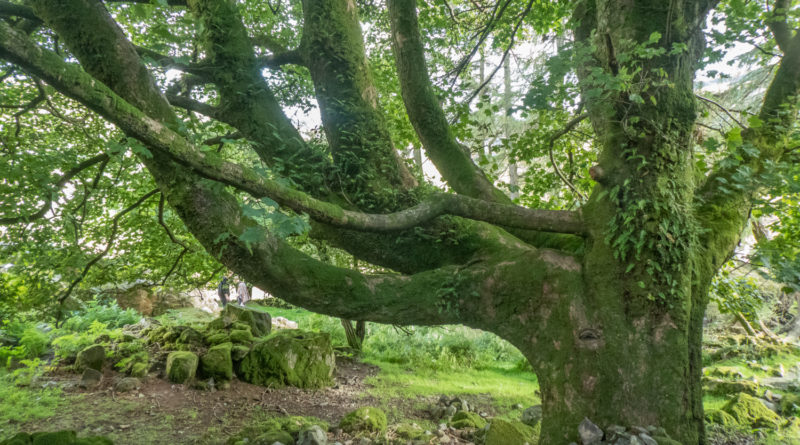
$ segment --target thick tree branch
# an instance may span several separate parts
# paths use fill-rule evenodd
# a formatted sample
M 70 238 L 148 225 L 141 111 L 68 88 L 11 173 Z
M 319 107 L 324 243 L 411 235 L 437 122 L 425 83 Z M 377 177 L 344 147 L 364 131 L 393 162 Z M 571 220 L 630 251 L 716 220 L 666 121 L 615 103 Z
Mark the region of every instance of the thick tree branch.
M 39 23 L 42 21 L 34 12 L 33 9 L 27 6 L 13 3 L 6 1 L 0 1 L 0 15 L 5 17 L 12 16 L 23 18 Z
M 53 190 L 59 190 L 65 186 L 71 179 L 86 169 L 101 162 L 106 162 L 111 158 L 106 154 L 101 154 L 86 160 L 64 173 L 53 185 Z M 28 215 L 0 218 L 0 225 L 8 225 L 22 223 L 27 223 L 43 217 L 52 207 L 55 192 L 48 194 L 45 198 L 45 203 L 37 212 Z
M 770 19 L 766 23 L 772 33 L 779 48 L 785 53 L 789 51 L 792 44 L 792 30 L 787 22 L 787 17 L 786 13 L 791 5 L 791 0 L 776 0 L 773 9 Z
M 225 119 L 225 114 L 217 107 L 210 105 L 204 103 L 182 95 L 178 95 L 168 94 L 167 99 L 171 105 L 204 115 L 213 119 L 228 123 L 229 123 L 229 119 Z
M 398 201 L 398 192 L 417 186 L 416 180 L 410 173 L 394 148 L 385 118 L 379 105 L 377 92 L 367 61 L 357 9 L 344 2 L 332 2 L 325 0 L 305 0 L 303 9 L 304 17 L 303 48 L 313 82 L 326 137 L 338 175 L 347 177 L 347 181 L 339 181 L 344 195 L 358 208 L 382 211 L 395 210 L 403 204 Z
M 214 67 L 207 75 L 217 85 L 220 99 L 219 119 L 237 129 L 249 140 L 253 142 L 253 148 L 261 159 L 271 167 L 280 166 L 282 175 L 291 179 L 311 193 L 324 189 L 322 179 L 329 163 L 324 153 L 313 149 L 306 144 L 297 130 L 286 116 L 263 77 L 249 37 L 243 23 L 237 7 L 234 3 L 223 0 L 191 0 L 189 4 L 190 9 L 203 25 L 200 41 L 206 53 L 206 63 Z
M 457 141 L 449 125 L 431 84 L 424 56 L 424 48 L 420 36 L 416 10 L 416 0 L 390 0 L 389 5 L 393 46 L 403 99 L 410 119 L 429 157 L 434 163 L 444 179 L 452 189 L 461 194 L 489 201 L 510 202 L 509 198 L 490 183 L 483 173 L 473 162 Z
M 307 65 L 301 50 L 295 49 L 296 50 L 291 50 L 257 58 L 257 64 L 262 67 L 272 69 L 277 69 L 284 65 L 290 64 L 303 66 Z
M 754 155 L 752 150 L 743 152 L 738 148 L 716 168 L 696 194 L 697 215 L 706 230 L 701 236 L 702 245 L 707 246 L 708 257 L 703 265 L 703 272 L 710 277 L 732 254 L 748 218 L 754 197 L 761 186 L 760 180 L 761 174 L 768 163 L 780 159 L 790 148 L 788 134 L 794 127 L 797 118 L 798 98 L 800 91 L 800 44 L 791 47 L 781 60 L 775 75 L 767 90 L 758 116 L 762 123 L 758 128 L 746 128 L 742 133 L 743 144 L 756 149 Z
M 283 240 L 264 230 L 260 241 L 246 244 L 238 238 L 240 234 L 259 227 L 254 221 L 242 215 L 239 203 L 222 189 L 209 187 L 200 179 L 178 168 L 161 151 L 166 147 L 154 146 L 146 138 L 143 143 L 151 149 L 152 159 L 142 153 L 140 157 L 189 229 L 209 252 L 220 256 L 220 261 L 262 288 L 293 303 L 320 312 L 346 318 L 356 318 L 373 321 L 430 324 L 453 322 L 460 316 L 457 312 L 442 309 L 460 304 L 460 296 L 466 301 L 476 301 L 475 295 L 496 298 L 493 288 L 506 280 L 499 279 L 498 271 L 504 268 L 519 267 L 529 270 L 533 261 L 545 267 L 552 259 L 552 254 L 533 251 L 522 246 L 506 245 L 503 251 L 506 259 L 509 251 L 529 252 L 533 257 L 517 263 L 477 264 L 468 268 L 446 267 L 410 276 L 389 275 L 369 276 L 358 272 L 326 265 L 294 249 Z M 101 83 L 90 78 L 76 66 L 64 63 L 59 56 L 38 47 L 4 23 L 0 21 L 0 57 L 22 66 L 37 74 L 61 92 L 80 101 L 133 134 L 167 132 L 177 138 L 171 144 L 179 143 L 182 139 L 162 124 L 142 115 L 139 110 L 118 99 Z M 454 275 L 464 273 L 457 290 L 436 293 L 443 283 L 454 282 Z M 143 86 L 128 88 L 118 85 L 126 100 L 135 101 L 144 99 L 132 95 L 131 91 L 148 91 Z M 96 70 L 97 59 L 80 59 L 87 70 L 103 77 L 106 73 Z M 73 46 L 96 35 L 83 34 L 74 37 Z M 118 52 L 120 43 L 111 41 L 112 54 L 126 55 L 127 51 Z M 478 306 L 473 306 L 469 312 L 474 317 L 482 316 Z M 76 22 L 81 18 L 79 10 L 78 15 L 66 18 Z M 158 110 L 163 108 L 149 104 L 149 109 Z M 148 76 L 137 80 L 152 81 Z M 137 77 L 129 77 L 127 81 L 136 81 Z M 151 100 L 161 100 L 157 94 Z M 169 115 L 162 119 L 169 122 Z

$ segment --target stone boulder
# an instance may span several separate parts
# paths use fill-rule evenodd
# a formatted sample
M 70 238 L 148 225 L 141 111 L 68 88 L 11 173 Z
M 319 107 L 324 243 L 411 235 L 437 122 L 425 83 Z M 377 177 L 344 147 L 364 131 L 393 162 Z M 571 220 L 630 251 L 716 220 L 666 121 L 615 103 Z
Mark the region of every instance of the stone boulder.
M 373 407 L 363 407 L 347 414 L 340 422 L 339 427 L 345 432 L 352 434 L 363 432 L 382 432 L 386 430 L 387 426 L 387 419 L 385 414 L 381 409 Z
M 749 425 L 755 428 L 770 428 L 775 429 L 782 423 L 782 419 L 774 412 L 758 399 L 744 393 L 740 393 L 735 396 L 723 406 L 722 410 L 732 416 L 741 425 Z
M 465 411 L 460 411 L 454 414 L 450 422 L 450 426 L 457 429 L 472 428 L 479 429 L 484 427 L 487 422 L 477 413 Z
M 533 429 L 519 422 L 510 422 L 497 418 L 493 418 L 490 422 L 485 434 L 485 445 L 530 445 L 538 443 L 538 437 L 534 437 L 535 433 Z
M 233 304 L 229 304 L 224 308 L 219 317 L 209 324 L 209 329 L 226 329 L 231 327 L 234 323 L 238 322 L 250 327 L 252 335 L 259 337 L 267 335 L 271 332 L 271 315 L 245 306 L 244 307 Z
M 327 435 L 323 429 L 317 425 L 314 425 L 301 431 L 298 436 L 297 445 L 328 445 Z
M 103 375 L 100 371 L 90 368 L 86 368 L 83 372 L 81 379 L 78 385 L 82 388 L 93 389 L 101 384 Z
M 168 380 L 174 383 L 184 384 L 195 376 L 198 365 L 198 358 L 196 354 L 188 351 L 176 351 L 170 353 L 167 358 L 166 367 L 166 372 Z
M 191 297 L 185 294 L 175 291 L 166 290 L 166 291 L 155 292 L 147 286 L 139 284 L 125 289 L 118 289 L 108 292 L 113 295 L 120 307 L 124 309 L 131 308 L 146 316 L 157 316 L 165 313 L 170 309 L 174 309 L 190 307 L 193 305 Z
M 529 426 L 534 427 L 541 421 L 543 413 L 541 405 L 534 405 L 524 410 L 521 417 L 521 422 Z
M 329 334 L 308 332 L 297 330 L 280 330 L 252 347 L 239 366 L 239 377 L 248 382 L 259 385 L 277 387 L 287 385 L 303 388 L 319 388 L 332 384 L 332 378 L 335 366 L 335 359 Z
M 82 371 L 88 368 L 94 369 L 99 371 L 102 370 L 106 355 L 105 348 L 100 345 L 93 345 L 84 349 L 78 353 L 75 366 L 78 371 Z
M 134 377 L 127 377 L 122 379 L 121 379 L 116 383 L 115 388 L 115 392 L 128 392 L 136 389 L 141 387 L 141 383 L 139 379 Z
M 230 381 L 233 376 L 233 365 L 231 353 L 232 347 L 232 343 L 223 343 L 210 348 L 207 353 L 202 356 L 200 360 L 200 368 L 201 374 L 205 377 L 210 377 L 217 381 Z

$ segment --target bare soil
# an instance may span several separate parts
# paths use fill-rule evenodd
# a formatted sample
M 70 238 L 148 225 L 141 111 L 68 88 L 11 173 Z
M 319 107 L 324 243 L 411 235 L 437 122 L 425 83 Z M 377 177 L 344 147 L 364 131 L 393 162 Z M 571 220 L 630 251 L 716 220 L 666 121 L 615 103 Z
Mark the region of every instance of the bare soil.
M 265 388 L 234 379 L 227 390 L 196 390 L 184 385 L 177 385 L 153 376 L 145 379 L 139 389 L 125 393 L 115 392 L 114 385 L 123 375 L 107 369 L 100 386 L 91 390 L 78 389 L 79 374 L 60 373 L 46 377 L 64 388 L 65 406 L 55 417 L 19 424 L 20 430 L 30 432 L 69 429 L 77 431 L 80 436 L 101 435 L 109 437 L 116 445 L 157 443 L 172 444 L 208 444 L 223 443 L 238 432 L 253 417 L 273 413 L 278 416 L 314 416 L 335 426 L 343 416 L 357 407 L 368 405 L 375 401 L 366 395 L 364 379 L 377 373 L 377 367 L 344 357 L 338 357 L 334 387 L 317 390 L 304 390 L 292 387 L 278 388 Z

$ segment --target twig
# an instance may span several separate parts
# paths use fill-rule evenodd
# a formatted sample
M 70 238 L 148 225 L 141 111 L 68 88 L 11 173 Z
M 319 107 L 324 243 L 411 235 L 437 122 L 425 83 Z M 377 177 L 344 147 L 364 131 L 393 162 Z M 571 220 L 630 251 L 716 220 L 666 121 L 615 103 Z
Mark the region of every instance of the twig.
M 563 173 L 555 161 L 553 150 L 555 141 L 572 130 L 575 126 L 588 117 L 588 113 L 584 113 L 575 117 L 568 122 L 565 127 L 552 135 L 549 140 L 548 147 L 549 157 L 552 165 L 556 173 L 565 185 L 582 200 L 586 200 L 586 196 L 577 189 L 572 183 Z
M 716 106 L 719 108 L 738 125 L 742 128 L 748 128 L 744 124 L 734 117 L 730 111 L 720 104 L 713 100 L 699 95 L 695 94 L 696 97 L 701 100 Z

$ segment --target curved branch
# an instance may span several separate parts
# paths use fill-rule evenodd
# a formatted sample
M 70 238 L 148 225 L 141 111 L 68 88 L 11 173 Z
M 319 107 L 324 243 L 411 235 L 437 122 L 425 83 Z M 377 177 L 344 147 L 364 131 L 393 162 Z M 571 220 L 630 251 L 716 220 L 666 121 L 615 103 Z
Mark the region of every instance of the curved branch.
M 583 201 L 587 200 L 586 196 L 576 188 L 574 184 L 565 176 L 555 161 L 553 150 L 555 141 L 564 135 L 568 133 L 577 125 L 582 121 L 586 119 L 589 115 L 588 113 L 584 113 L 570 120 L 565 126 L 565 127 L 552 135 L 549 140 L 548 147 L 549 157 L 552 165 L 555 171 L 564 184 Z
M 86 160 L 77 165 L 66 172 L 54 183 L 53 188 L 59 190 L 74 177 L 84 170 L 96 164 L 103 162 L 107 162 L 110 158 L 107 154 L 101 154 Z M 8 225 L 20 223 L 27 223 L 43 217 L 52 207 L 53 199 L 53 194 L 49 194 L 45 200 L 45 204 L 37 211 L 33 214 L 20 216 L 0 218 L 0 225 Z
M 741 128 L 746 128 L 746 126 L 736 118 L 735 118 L 729 110 L 717 102 L 711 99 L 695 94 L 695 97 L 703 101 L 713 105 L 719 108 Z
M 429 157 L 434 163 L 448 185 L 459 193 L 488 201 L 510 202 L 509 198 L 501 191 L 495 188 L 456 140 L 437 98 L 430 80 L 424 55 L 424 48 L 420 36 L 416 10 L 416 0 L 389 0 L 389 6 L 392 34 L 392 42 L 401 89 L 401 94 L 409 117 Z

